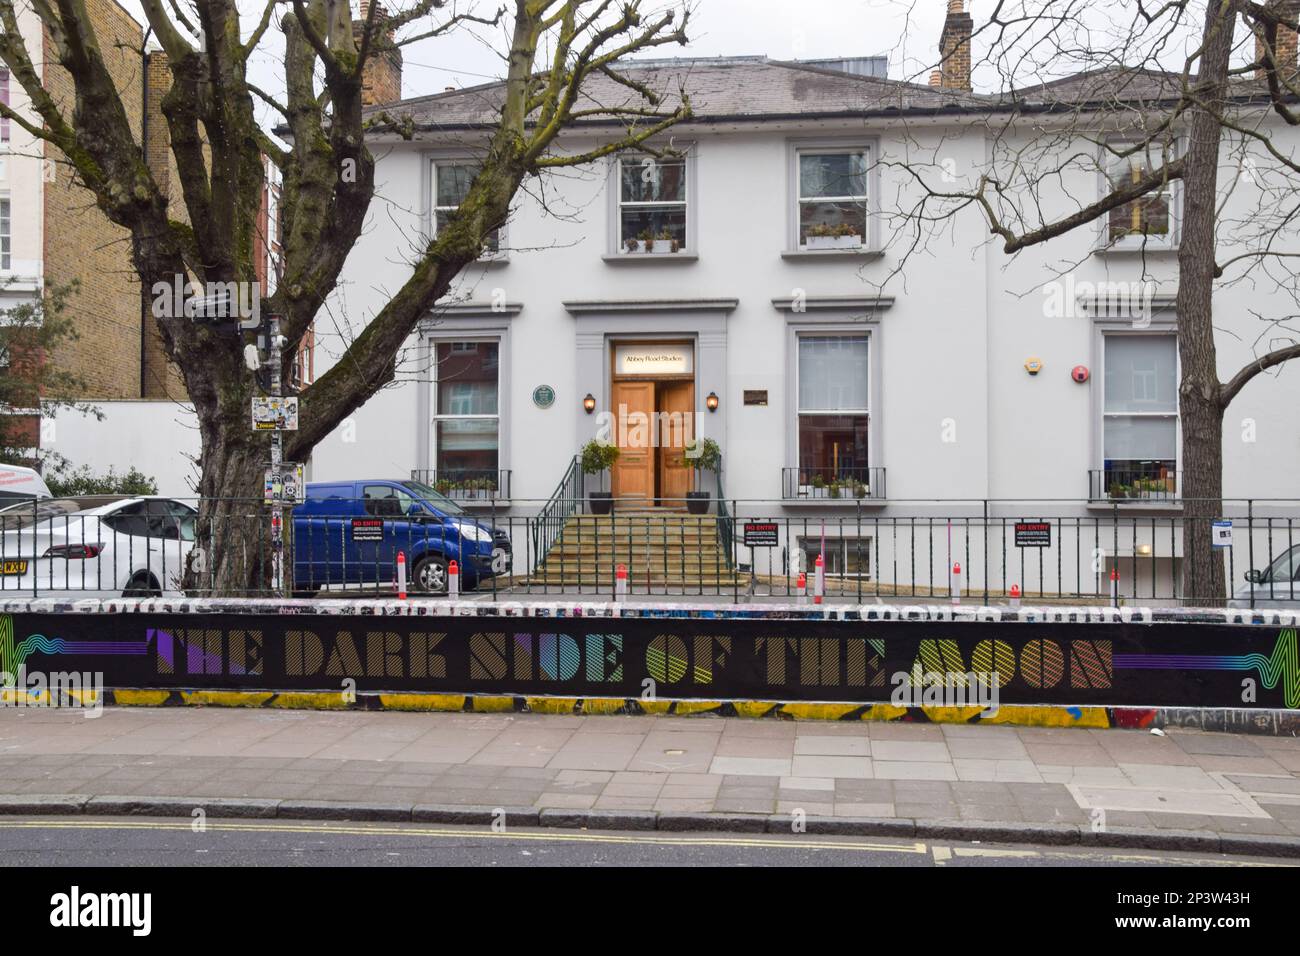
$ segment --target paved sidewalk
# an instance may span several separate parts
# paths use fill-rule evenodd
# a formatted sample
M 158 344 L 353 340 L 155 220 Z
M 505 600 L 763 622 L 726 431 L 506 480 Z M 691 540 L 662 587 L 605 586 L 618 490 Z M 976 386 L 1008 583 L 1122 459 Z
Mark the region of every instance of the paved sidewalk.
M 304 711 L 110 707 L 94 720 L 77 711 L 0 708 L 0 795 L 79 795 L 86 797 L 232 798 L 445 807 L 497 807 L 560 811 L 615 811 L 670 814 L 790 815 L 801 811 L 810 818 L 933 821 L 1073 827 L 1073 834 L 1141 830 L 1265 837 L 1300 850 L 1300 739 L 1174 731 L 1163 737 L 1140 731 L 690 717 Z

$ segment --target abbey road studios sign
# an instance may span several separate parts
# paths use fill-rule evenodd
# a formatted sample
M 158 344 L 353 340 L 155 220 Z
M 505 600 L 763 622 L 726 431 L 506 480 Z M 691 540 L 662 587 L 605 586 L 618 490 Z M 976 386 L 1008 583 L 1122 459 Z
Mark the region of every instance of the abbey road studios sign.
M 694 370 L 694 356 L 693 347 L 690 343 L 668 344 L 640 343 L 615 344 L 615 368 L 618 375 L 641 375 L 645 376 L 691 374 Z

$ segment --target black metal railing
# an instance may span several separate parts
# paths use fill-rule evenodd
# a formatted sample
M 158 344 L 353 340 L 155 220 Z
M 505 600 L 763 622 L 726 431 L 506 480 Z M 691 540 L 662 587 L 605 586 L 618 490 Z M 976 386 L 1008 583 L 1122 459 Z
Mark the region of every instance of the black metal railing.
M 533 566 L 537 566 L 543 561 L 562 532 L 570 516 L 581 508 L 585 483 L 579 456 L 574 456 L 552 495 L 539 510 L 530 531 Z
M 807 500 L 850 501 L 860 499 L 885 499 L 885 467 L 848 467 L 842 466 L 832 468 L 792 467 L 782 468 L 782 498 L 788 500 Z
M 411 478 L 432 487 L 441 494 L 454 501 L 470 503 L 478 501 L 505 500 L 510 499 L 511 469 L 416 469 L 411 471 Z
M 1129 502 L 1172 501 L 1178 498 L 1178 487 L 1176 470 L 1171 463 L 1149 462 L 1115 462 L 1104 468 L 1089 471 L 1089 500 L 1124 503 Z
M 781 500 L 728 499 L 719 469 L 713 514 L 690 514 L 683 499 L 663 508 L 617 509 L 607 516 L 583 514 L 583 476 L 574 458 L 548 501 L 513 499 L 506 508 L 468 514 L 418 506 L 402 512 L 398 498 L 319 501 L 295 508 L 287 524 L 278 591 L 268 509 L 261 501 L 212 501 L 160 504 L 119 512 L 97 500 L 22 505 L 0 514 L 0 598 L 150 596 L 274 596 L 284 590 L 302 596 L 378 596 L 394 594 L 400 552 L 412 596 L 442 593 L 451 559 L 461 567 L 461 591 L 475 599 L 557 595 L 607 600 L 615 588 L 617 567 L 626 566 L 631 597 L 711 595 L 728 600 L 791 601 L 801 596 L 796 583 L 801 566 L 811 580 L 817 554 L 824 556 L 827 600 L 847 603 L 948 601 L 959 588 L 967 602 L 1002 603 L 1017 589 L 1025 603 L 1065 604 L 1222 605 L 1300 609 L 1300 500 L 1227 499 L 1215 506 L 1232 531 L 1211 536 L 1210 521 L 1197 518 L 1190 541 L 1216 555 L 1225 573 L 1220 593 L 1187 593 L 1182 577 L 1187 519 L 1178 509 L 1162 513 L 1072 501 L 893 501 L 877 507 L 865 499 L 815 509 Z

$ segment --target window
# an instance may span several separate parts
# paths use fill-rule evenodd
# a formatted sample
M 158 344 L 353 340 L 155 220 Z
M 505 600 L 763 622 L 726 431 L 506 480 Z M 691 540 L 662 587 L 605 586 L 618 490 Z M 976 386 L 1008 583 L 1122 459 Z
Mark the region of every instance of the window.
M 1108 217 L 1107 240 L 1112 245 L 1173 246 L 1172 216 L 1173 184 L 1168 182 L 1161 188 L 1112 210 Z M 1151 145 L 1143 148 L 1135 144 L 1113 143 L 1108 145 L 1106 156 L 1106 174 L 1112 189 L 1138 181 L 1163 165 L 1165 161 L 1158 148 Z
M 499 380 L 499 341 L 451 342 L 436 342 L 434 375 L 435 383 L 434 458 L 437 490 L 444 494 L 457 490 L 481 488 L 494 490 L 498 475 L 500 419 L 498 398 Z
M 386 518 L 404 517 L 409 513 L 415 500 L 411 495 L 395 487 L 386 485 L 363 486 L 364 506 L 367 514 L 375 517 Z
M 8 271 L 11 267 L 11 233 L 10 202 L 8 198 L 0 198 L 0 270 Z
M 444 228 L 465 198 L 472 182 L 479 170 L 479 165 L 466 162 L 438 162 L 433 165 L 434 227 L 435 235 Z M 486 253 L 492 255 L 500 254 L 500 230 L 493 230 L 485 240 Z
M 624 253 L 674 253 L 688 248 L 687 217 L 687 161 L 685 157 L 668 158 L 624 156 L 618 160 L 618 194 L 619 250 Z
M 837 483 L 866 485 L 869 481 L 868 456 L 869 403 L 868 394 L 868 337 L 864 335 L 801 335 L 798 339 L 797 387 L 800 487 L 834 488 Z
M 1104 490 L 1110 498 L 1171 498 L 1175 491 L 1178 433 L 1177 358 L 1175 335 L 1167 334 L 1149 335 L 1113 334 L 1104 337 L 1104 393 L 1103 426 Z
M 829 577 L 842 577 L 870 579 L 870 557 L 872 542 L 870 537 L 826 537 L 824 543 L 824 572 Z M 798 546 L 804 556 L 803 568 L 807 571 L 814 570 L 817 556 L 822 553 L 823 541 L 820 536 L 798 537 Z
M 840 149 L 801 149 L 797 151 L 798 245 L 805 249 L 830 248 L 858 248 L 865 244 L 867 233 L 867 185 L 868 153 L 864 147 Z

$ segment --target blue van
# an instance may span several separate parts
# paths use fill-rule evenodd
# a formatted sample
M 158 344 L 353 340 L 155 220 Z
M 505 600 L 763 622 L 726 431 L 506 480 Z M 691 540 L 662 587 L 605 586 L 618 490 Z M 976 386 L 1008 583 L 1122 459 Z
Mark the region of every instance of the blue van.
M 405 552 L 409 589 L 418 593 L 446 593 L 448 585 L 448 563 L 458 561 L 461 589 L 468 590 L 509 567 L 510 541 L 505 532 L 478 521 L 433 488 L 418 481 L 377 479 L 307 484 L 304 502 L 293 509 L 295 592 L 311 594 L 328 585 L 387 587 L 396 577 L 397 552 Z

